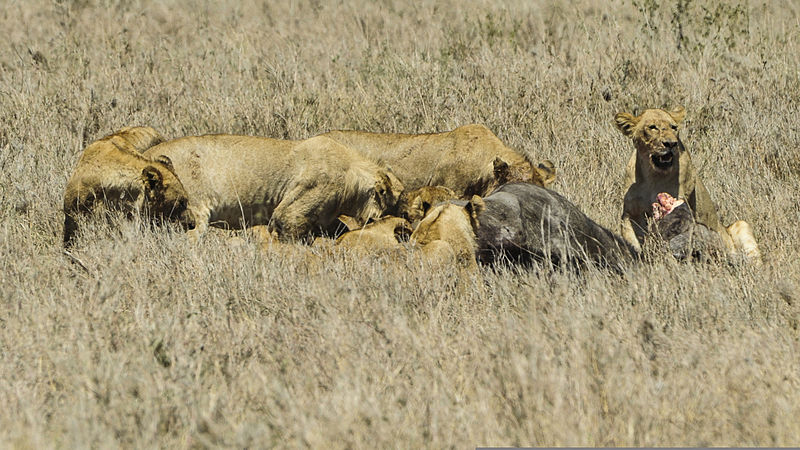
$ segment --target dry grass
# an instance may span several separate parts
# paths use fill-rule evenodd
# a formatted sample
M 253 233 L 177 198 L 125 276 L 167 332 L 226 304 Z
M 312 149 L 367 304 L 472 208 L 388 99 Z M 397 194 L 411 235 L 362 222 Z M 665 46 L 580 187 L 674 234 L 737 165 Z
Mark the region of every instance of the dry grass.
M 6 4 L 0 12 L 0 166 L 0 399 L 0 445 L 22 447 L 184 447 L 197 446 L 470 447 L 476 445 L 800 445 L 800 300 L 798 288 L 800 101 L 799 7 L 790 2 L 748 3 L 685 2 L 660 7 L 650 0 L 599 2 L 367 2 L 272 2 L 36 0 Z M 221 132 L 300 138 L 337 128 L 414 132 L 445 130 L 470 122 L 485 123 L 511 146 L 557 163 L 560 178 L 555 187 L 602 224 L 617 229 L 623 168 L 632 146 L 610 123 L 615 112 L 677 104 L 689 110 L 683 136 L 727 222 L 740 218 L 751 222 L 768 260 L 763 268 L 681 265 L 660 256 L 620 277 L 593 269 L 582 275 L 501 268 L 470 277 L 449 268 L 431 270 L 413 256 L 402 262 L 343 254 L 320 258 L 302 246 L 277 247 L 262 254 L 252 242 L 237 244 L 218 232 L 192 247 L 176 229 L 149 229 L 130 222 L 92 226 L 75 248 L 75 263 L 60 253 L 63 188 L 84 144 L 125 125 L 149 124 L 169 136 Z

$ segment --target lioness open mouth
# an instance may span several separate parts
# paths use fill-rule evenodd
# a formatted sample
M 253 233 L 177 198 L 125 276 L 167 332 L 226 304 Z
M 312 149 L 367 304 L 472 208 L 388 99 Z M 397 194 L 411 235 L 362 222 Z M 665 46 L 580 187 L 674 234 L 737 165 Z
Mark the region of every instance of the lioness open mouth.
M 666 152 L 651 154 L 651 161 L 654 167 L 661 170 L 667 170 L 673 165 L 674 159 L 672 151 L 664 151 Z

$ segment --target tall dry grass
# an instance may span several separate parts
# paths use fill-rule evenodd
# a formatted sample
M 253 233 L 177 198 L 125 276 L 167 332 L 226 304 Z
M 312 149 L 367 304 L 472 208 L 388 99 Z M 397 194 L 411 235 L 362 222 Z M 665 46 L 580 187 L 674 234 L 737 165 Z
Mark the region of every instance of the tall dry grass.
M 800 63 L 798 7 L 794 2 L 618 1 L 609 2 L 369 1 L 218 2 L 212 1 L 10 0 L 0 10 L 0 168 L 0 445 L 19 447 L 192 447 L 197 446 L 468 447 L 479 445 L 800 445 L 800 384 L 798 222 Z M 178 229 L 151 229 L 137 222 L 90 223 L 70 259 L 61 253 L 61 195 L 83 146 L 123 125 L 150 124 L 169 136 L 222 132 L 300 138 L 339 128 L 411 132 L 445 130 L 471 122 L 486 124 L 511 146 L 558 165 L 556 188 L 601 224 L 617 229 L 622 192 L 622 171 L 632 146 L 610 123 L 615 112 L 678 104 L 689 110 L 682 136 L 727 222 L 743 218 L 752 224 L 767 261 L 762 268 L 680 264 L 660 255 L 620 276 L 592 269 L 582 274 L 500 268 L 469 276 L 450 268 L 431 268 L 413 255 L 402 261 L 343 254 L 320 256 L 300 245 L 261 251 L 251 241 L 232 241 L 223 233 L 210 233 L 200 245 L 189 245 Z

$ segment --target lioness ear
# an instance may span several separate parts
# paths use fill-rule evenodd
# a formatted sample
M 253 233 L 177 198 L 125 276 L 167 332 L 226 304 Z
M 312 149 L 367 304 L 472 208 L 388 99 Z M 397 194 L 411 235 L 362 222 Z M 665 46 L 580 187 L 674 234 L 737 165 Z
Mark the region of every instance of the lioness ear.
M 168 156 L 164 155 L 158 155 L 155 159 L 155 161 L 162 164 L 167 167 L 170 171 L 174 173 L 174 167 L 171 160 Z
M 493 160 L 493 173 L 495 178 L 498 182 L 502 183 L 508 178 L 509 164 L 498 156 Z
M 556 170 L 553 162 L 549 160 L 544 160 L 538 164 L 538 165 L 535 169 L 539 176 L 542 181 L 542 186 L 547 187 L 555 181 L 556 177 Z
M 617 127 L 623 134 L 627 136 L 631 135 L 633 129 L 640 119 L 628 113 L 618 113 L 615 117 L 615 122 Z
M 347 227 L 348 231 L 356 230 L 362 228 L 358 220 L 350 216 L 342 215 L 338 215 L 338 220 Z
M 376 185 L 376 187 L 380 186 L 384 195 L 391 191 L 392 185 L 391 179 L 386 172 L 381 172 L 379 181 Z
M 673 109 L 673 110 L 669 112 L 669 114 L 676 123 L 678 123 L 682 122 L 685 116 L 685 110 L 683 106 L 678 106 Z
M 485 202 L 481 197 L 477 195 L 473 195 L 469 202 L 465 205 L 465 209 L 473 220 L 477 220 L 477 218 L 485 209 Z
M 142 180 L 144 184 L 146 191 L 150 192 L 159 190 L 163 185 L 163 178 L 161 173 L 156 167 L 152 166 L 148 166 L 143 169 L 142 174 Z
M 412 212 L 418 212 L 420 216 L 424 216 L 427 212 L 427 208 L 425 207 L 425 203 L 421 196 L 416 196 L 410 204 L 408 212 L 410 216 Z
M 389 178 L 385 172 L 381 172 L 379 178 L 375 183 L 375 193 L 378 201 L 382 208 L 386 209 L 392 207 L 389 200 L 391 196 L 389 195 L 391 183 Z

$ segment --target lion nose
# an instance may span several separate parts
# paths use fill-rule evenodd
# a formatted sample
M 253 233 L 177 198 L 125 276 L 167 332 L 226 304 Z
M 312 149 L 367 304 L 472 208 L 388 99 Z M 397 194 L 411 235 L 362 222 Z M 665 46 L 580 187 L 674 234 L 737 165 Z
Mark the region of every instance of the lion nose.
M 678 142 L 670 140 L 671 141 L 664 141 L 663 143 L 664 147 L 671 150 L 677 147 Z

